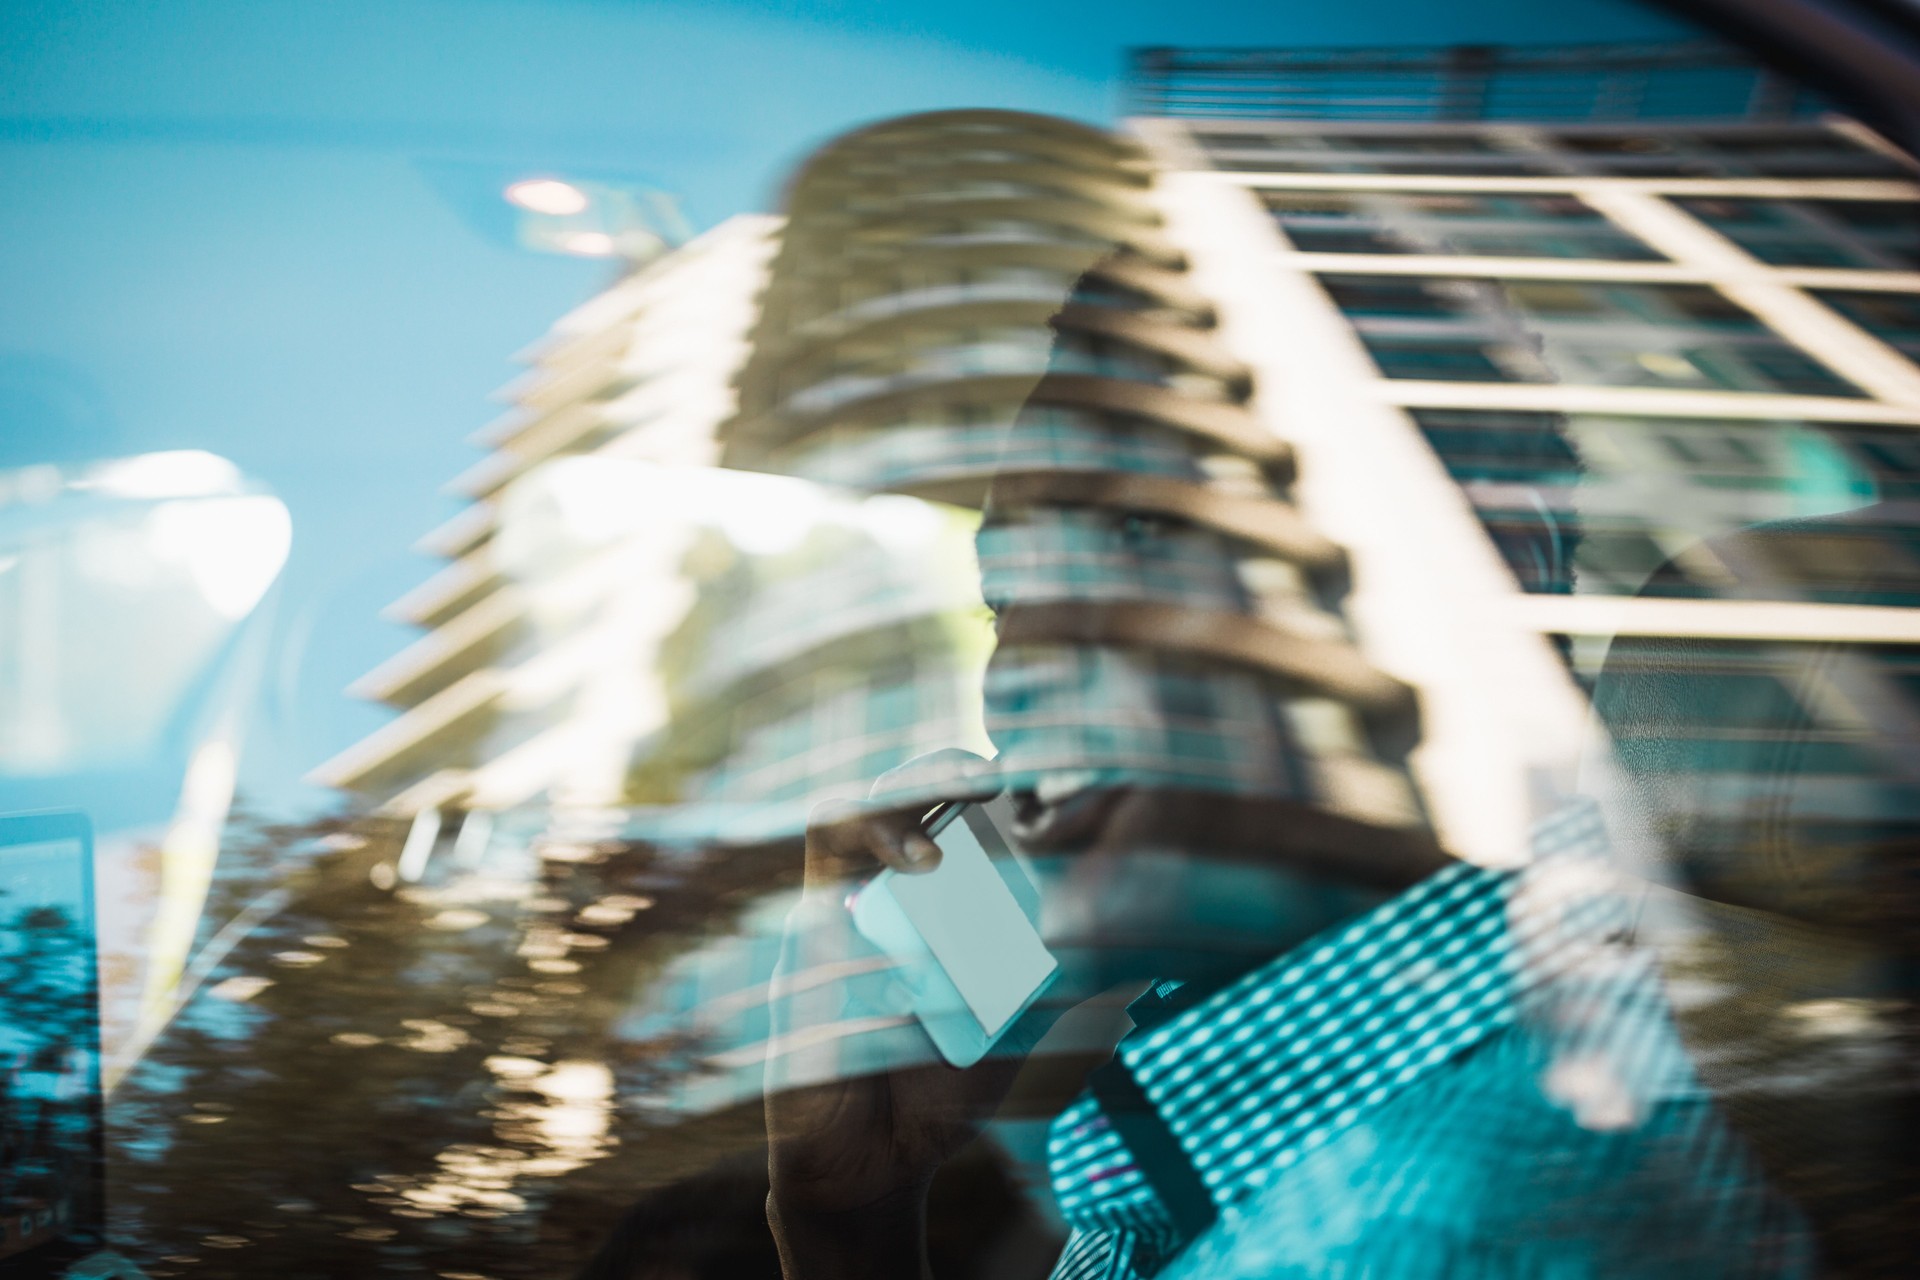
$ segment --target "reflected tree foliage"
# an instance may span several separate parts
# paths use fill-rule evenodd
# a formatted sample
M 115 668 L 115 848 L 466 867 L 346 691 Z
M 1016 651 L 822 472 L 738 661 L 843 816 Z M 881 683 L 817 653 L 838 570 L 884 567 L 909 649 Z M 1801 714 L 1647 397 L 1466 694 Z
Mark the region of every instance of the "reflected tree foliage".
M 649 976 L 778 881 L 775 865 L 797 866 L 795 851 L 770 847 L 709 853 L 618 844 L 547 844 L 510 875 L 490 868 L 405 886 L 393 874 L 404 829 L 384 820 L 343 813 L 300 825 L 237 821 L 205 919 L 203 945 L 265 894 L 286 894 L 286 905 L 239 939 L 109 1100 L 116 1239 L 156 1276 L 553 1275 L 578 1271 L 636 1196 L 763 1143 L 758 1105 L 686 1122 L 662 1120 L 645 1105 L 679 1063 L 670 1043 L 635 1046 L 619 1038 L 619 1020 Z
M 0 1210 L 9 1214 L 46 1211 L 61 1202 L 63 1191 L 84 1193 L 92 1151 L 87 1100 L 93 1071 L 89 1022 L 95 1015 L 90 978 L 91 937 L 68 910 L 55 904 L 18 907 L 0 928 Z

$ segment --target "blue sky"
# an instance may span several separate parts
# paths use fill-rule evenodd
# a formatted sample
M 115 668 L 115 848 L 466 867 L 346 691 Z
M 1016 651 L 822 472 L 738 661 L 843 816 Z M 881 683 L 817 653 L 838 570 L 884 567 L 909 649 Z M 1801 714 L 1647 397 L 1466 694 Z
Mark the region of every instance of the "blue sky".
M 1302 0 L 1264 5 L 1004 0 L 684 5 L 605 0 L 0 0 L 0 466 L 187 447 L 218 451 L 276 490 L 292 509 L 295 542 L 276 610 L 273 666 L 243 773 L 244 785 L 281 808 L 316 799 L 293 784 L 304 769 L 378 725 L 382 712 L 346 699 L 340 689 L 408 639 L 376 611 L 431 571 L 409 544 L 458 508 L 439 488 L 477 456 L 464 438 L 499 410 L 486 397 L 514 372 L 507 358 L 605 280 L 604 264 L 528 253 L 487 232 L 472 203 L 515 174 L 561 171 L 646 181 L 677 194 L 696 226 L 776 204 L 779 179 L 812 145 L 862 121 L 913 110 L 984 105 L 1048 111 L 1103 123 L 1114 119 L 1125 48 L 1140 45 L 1363 45 L 1669 38 L 1678 28 L 1641 8 L 1612 0 L 1427 0 Z

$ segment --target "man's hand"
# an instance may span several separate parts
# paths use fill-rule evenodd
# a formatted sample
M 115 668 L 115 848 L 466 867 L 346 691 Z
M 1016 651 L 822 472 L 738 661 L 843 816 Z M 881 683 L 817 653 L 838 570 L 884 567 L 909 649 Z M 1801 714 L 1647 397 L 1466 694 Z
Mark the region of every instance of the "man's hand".
M 789 1280 L 839 1280 L 843 1278 L 924 1276 L 924 1195 L 938 1167 L 974 1139 L 1003 1099 L 1020 1065 L 1019 1056 L 1002 1053 L 964 1070 L 933 1060 L 898 1067 L 882 1074 L 781 1088 L 779 1065 L 769 1063 L 766 1106 L 770 1149 L 769 1214 Z M 775 1044 L 802 1040 L 808 1028 L 793 1024 L 793 1001 L 777 997 L 801 974 L 799 943 L 851 928 L 844 900 L 848 886 L 888 866 L 903 874 L 923 874 L 938 866 L 941 852 L 918 828 L 925 803 L 903 810 L 869 802 L 822 806 L 810 821 L 806 844 L 806 888 L 790 927 L 775 988 Z M 921 758 L 884 777 L 874 790 L 885 795 L 942 770 L 952 772 L 958 793 L 986 763 L 966 752 L 952 751 Z

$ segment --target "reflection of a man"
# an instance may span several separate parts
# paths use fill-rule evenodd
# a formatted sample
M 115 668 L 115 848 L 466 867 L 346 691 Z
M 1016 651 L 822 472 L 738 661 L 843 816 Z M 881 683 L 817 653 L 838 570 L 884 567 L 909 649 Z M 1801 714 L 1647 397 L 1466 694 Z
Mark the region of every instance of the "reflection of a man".
M 985 685 L 994 780 L 1016 796 L 1018 839 L 1045 869 L 1048 936 L 1069 970 L 1064 990 L 1134 994 L 1131 1032 L 1076 1098 L 1055 1085 L 1050 1180 L 1071 1232 L 1057 1276 L 1362 1274 L 1797 1274 L 1807 1265 L 1794 1214 L 1764 1188 L 1678 1052 L 1649 963 L 1616 941 L 1625 911 L 1597 887 L 1598 822 L 1576 809 L 1543 836 L 1541 869 L 1519 877 L 1448 864 L 1426 834 L 1400 762 L 1415 726 L 1406 692 L 1359 657 L 1339 612 L 1338 567 L 1286 503 L 1284 458 L 1268 443 L 1235 448 L 1232 409 L 1247 393 L 1199 317 L 1168 323 L 1163 299 L 1133 297 L 1114 313 L 1113 278 L 1135 270 L 1125 251 L 1090 270 L 1056 318 L 1053 357 L 1006 436 L 1003 459 L 1024 456 L 1028 435 L 1073 410 L 1095 421 L 1186 438 L 1189 474 L 1003 466 L 989 490 L 979 556 L 1000 639 Z M 921 1274 L 927 1183 L 1015 1090 L 1017 1063 L 1004 1056 L 965 1072 L 924 1064 L 770 1093 L 772 1221 L 789 1277 Z M 884 864 L 911 874 L 938 859 L 902 811 L 875 806 L 820 815 L 808 839 L 809 883 L 821 889 Z M 1112 382 L 1141 384 L 1146 394 L 1113 400 Z

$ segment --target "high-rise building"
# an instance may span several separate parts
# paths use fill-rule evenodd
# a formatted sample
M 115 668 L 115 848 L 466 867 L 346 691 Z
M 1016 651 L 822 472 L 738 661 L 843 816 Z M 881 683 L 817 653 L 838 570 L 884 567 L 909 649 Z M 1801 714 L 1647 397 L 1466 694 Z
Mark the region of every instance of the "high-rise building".
M 510 395 L 519 407 L 482 437 L 497 448 L 455 485 L 476 503 L 422 543 L 453 562 L 392 610 L 431 631 L 354 688 L 401 708 L 398 719 L 321 771 L 416 822 L 416 855 L 451 837 L 443 817 L 540 803 L 704 810 L 712 834 L 741 838 L 796 832 L 809 804 L 938 745 L 983 747 L 981 673 L 992 635 L 948 590 L 926 593 L 927 570 L 839 544 L 809 561 L 707 574 L 669 646 L 692 655 L 650 705 L 673 707 L 663 722 L 609 714 L 609 689 L 653 656 L 638 619 L 608 645 L 582 642 L 609 612 L 672 611 L 661 583 L 598 555 L 528 568 L 527 542 L 503 518 L 570 454 L 780 473 L 842 491 L 925 499 L 970 529 L 991 494 L 994 514 L 962 576 L 1000 610 L 999 659 L 987 674 L 985 716 L 1005 768 L 1036 778 L 1064 770 L 1216 795 L 1206 813 L 1229 828 L 1282 813 L 1327 852 L 1384 839 L 1400 860 L 1431 857 L 1424 813 L 1401 760 L 1417 729 L 1413 693 L 1360 656 L 1341 611 L 1346 559 L 1291 503 L 1292 453 L 1255 404 L 1249 370 L 1217 344 L 1213 306 L 1188 281 L 1186 255 L 1165 238 L 1152 172 L 1137 144 L 1065 121 L 981 110 L 876 125 L 822 149 L 797 176 L 764 288 L 748 312 L 774 224 L 737 221 L 631 278 L 564 320 Z M 721 414 L 738 368 L 738 411 Z
M 324 771 L 414 822 L 400 874 L 478 855 L 502 810 L 545 826 L 556 863 L 593 859 L 592 891 L 623 880 L 617 905 L 530 933 L 519 953 L 535 973 L 574 973 L 618 928 L 648 933 L 617 973 L 620 1034 L 676 1073 L 652 1098 L 697 1111 L 752 1099 L 768 1061 L 806 1059 L 788 1078 L 879 1070 L 927 1047 L 870 957 L 825 956 L 784 991 L 830 995 L 827 1014 L 785 1038 L 774 972 L 807 812 L 933 747 L 991 748 L 1010 788 L 1056 799 L 1118 787 L 1148 797 L 1092 896 L 1046 892 L 1076 872 L 1073 854 L 1034 858 L 1062 979 L 1043 1001 L 1064 1007 L 1152 972 L 1231 980 L 1316 935 L 1307 968 L 1376 944 L 1329 931 L 1446 862 L 1572 866 L 1609 839 L 1635 868 L 1680 879 L 1771 960 L 1760 993 L 1705 946 L 1682 957 L 1701 1075 L 1786 1189 L 1825 1222 L 1854 1211 L 1828 1168 L 1891 1170 L 1871 1109 L 1822 1111 L 1789 1047 L 1817 1042 L 1870 1100 L 1891 1034 L 1879 1009 L 1898 911 L 1868 902 L 1920 830 L 1920 506 L 1920 182 L 1896 150 L 1721 48 L 1140 53 L 1127 134 L 1010 111 L 952 111 L 877 123 L 822 146 L 790 181 L 783 219 L 737 220 L 627 279 L 562 322 L 461 488 L 476 504 L 425 544 L 451 565 L 394 608 L 428 634 L 357 686 L 402 714 Z M 1452 993 L 1517 1017 L 1496 951 L 1519 929 L 1492 877 L 1459 867 L 1401 902 L 1403 939 L 1466 885 L 1488 969 Z M 1348 1036 L 1391 1065 L 1429 1037 L 1382 1006 Z M 1262 1036 L 1302 1052 L 1339 1020 L 1299 991 Z M 1041 1056 L 1109 1053 L 1113 1019 L 1059 1025 Z M 1350 1022 L 1396 988 L 1377 965 L 1340 990 Z M 1002 1114 L 1058 1114 L 1043 1080 Z M 1351 1108 L 1299 1128 L 1301 1147 L 1355 1122 Z M 1650 997 L 1632 1027 L 1666 1026 L 1667 1006 Z M 1081 1172 L 1110 1168 L 1100 1137 Z
M 985 677 L 985 723 L 1012 782 L 1068 771 L 1215 795 L 1217 815 L 1265 802 L 1387 830 L 1423 829 L 1424 817 L 1397 757 L 1415 716 L 1410 690 L 1365 661 L 1340 610 L 1345 557 L 1292 503 L 1293 453 L 1263 412 L 1249 367 L 1219 342 L 1213 304 L 1193 286 L 1186 253 L 1166 236 L 1154 174 L 1135 145 L 1067 122 L 981 110 L 921 116 L 874 126 L 822 148 L 796 177 L 735 419 L 724 430 L 723 462 L 986 510 L 978 542 L 983 597 L 998 615 L 996 653 Z
M 1723 776 L 1768 733 L 1823 744 L 1827 818 L 1848 823 L 1892 819 L 1857 750 L 1879 734 L 1860 698 L 1778 684 L 1794 645 L 1842 645 L 1853 660 L 1902 684 L 1920 631 L 1909 499 L 1920 454 L 1920 376 L 1912 338 L 1920 321 L 1920 208 L 1912 168 L 1880 141 L 1721 50 L 1683 48 L 1349 52 L 1143 51 L 1136 62 L 1137 129 L 1159 163 L 1170 237 L 1192 257 L 1195 284 L 1220 310 L 1223 341 L 1255 371 L 1277 432 L 1300 454 L 1299 505 L 1353 559 L 1352 613 L 1369 657 L 1421 690 L 1424 728 L 1414 767 L 1444 843 L 1466 857 L 1502 863 L 1524 857 L 1529 828 L 1577 785 L 1589 686 L 1613 638 L 1616 661 L 1663 638 L 1707 644 L 1725 698 L 1693 700 L 1693 723 L 1659 730 L 1690 742 L 1693 772 L 1722 775 L 1716 804 L 1756 803 L 1766 781 Z M 1782 541 L 1767 565 L 1737 564 L 1715 538 L 1759 523 L 1834 515 Z
M 715 428 L 733 412 L 731 381 L 741 362 L 777 221 L 739 216 L 633 272 L 556 323 L 548 336 L 520 357 L 533 367 L 501 393 L 512 407 L 475 437 L 490 452 L 449 486 L 470 505 L 422 539 L 418 549 L 448 563 L 387 610 L 389 618 L 424 629 L 420 638 L 352 686 L 351 693 L 394 707 L 396 718 L 316 770 L 313 780 L 364 794 L 388 814 L 415 819 L 418 857 L 472 814 L 486 815 L 536 802 L 594 807 L 618 803 L 632 742 L 654 729 L 649 701 L 634 694 L 622 656 L 646 629 L 643 579 L 606 554 L 551 564 L 517 532 L 508 496 L 516 481 L 558 460 L 585 455 L 700 467 L 716 460 Z M 490 822 L 483 816 L 468 837 L 483 843 Z
M 1720 49 L 1690 47 L 1328 54 L 1148 50 L 1139 55 L 1131 138 L 1043 117 L 975 110 L 886 121 L 823 146 L 792 180 L 784 220 L 735 221 L 631 278 L 565 321 L 467 486 L 477 505 L 428 541 L 454 563 L 395 608 L 431 632 L 359 686 L 403 714 L 324 772 L 420 819 L 415 850 L 426 857 L 446 811 L 552 804 L 621 809 L 627 833 L 764 844 L 797 835 L 811 801 L 858 787 L 923 749 L 991 740 L 1016 785 L 1127 785 L 1199 800 L 1165 806 L 1184 826 L 1157 836 L 1397 886 L 1450 853 L 1486 865 L 1526 861 L 1534 830 L 1575 796 L 1614 788 L 1615 755 L 1596 744 L 1589 694 L 1603 669 L 1694 691 L 1660 719 L 1609 718 L 1628 771 L 1688 779 L 1647 839 L 1685 827 L 1737 852 L 1736 820 L 1779 797 L 1780 752 L 1793 754 L 1794 830 L 1844 845 L 1920 821 L 1873 754 L 1920 670 L 1920 368 L 1919 185 L 1897 152 Z M 577 552 L 530 569 L 501 546 L 499 511 L 572 465 L 559 453 L 700 466 L 759 485 L 712 499 L 807 531 L 772 544 L 738 529 L 692 574 Z M 688 971 L 660 1006 L 725 1010 L 706 1025 L 736 1067 L 762 1052 L 772 935 Z M 1223 956 L 1267 950 L 1298 902 L 1244 865 L 1231 884 L 1170 878 Z M 998 615 L 997 641 L 958 589 L 954 538 L 976 524 L 980 591 Z M 660 668 L 644 697 L 627 686 L 643 661 Z M 622 547 L 649 527 L 632 502 Z
M 758 593 L 730 628 L 807 637 L 735 676 L 731 705 L 743 724 L 726 800 L 765 815 L 784 786 L 809 799 L 867 783 L 921 749 L 970 744 L 951 727 L 954 706 L 971 706 L 996 754 L 997 774 L 1016 792 L 1128 787 L 1155 817 L 1100 929 L 1127 931 L 1133 956 L 1229 973 L 1377 891 L 1406 885 L 1443 861 L 1404 760 L 1419 731 L 1415 693 L 1365 657 L 1345 611 L 1347 558 L 1294 504 L 1294 460 L 1246 363 L 1221 344 L 1215 307 L 1190 280 L 1188 254 L 1168 237 L 1157 177 L 1137 144 L 1078 124 L 1009 112 L 958 111 L 884 122 L 826 145 L 790 184 L 787 220 L 740 385 L 739 414 L 722 428 L 722 462 L 977 514 L 978 593 L 995 618 L 990 662 L 902 631 L 894 613 L 851 606 L 874 580 L 844 559 L 812 566 L 818 588 Z M 751 1093 L 771 1033 L 765 982 L 781 943 L 777 910 L 730 943 L 695 954 L 660 989 L 634 1035 L 685 1034 L 686 1015 L 724 1073 L 693 1092 L 702 1105 Z M 1051 939 L 1065 975 L 1045 999 L 1069 1007 L 1117 980 L 1107 943 L 1065 932 Z M 847 1017 L 806 1037 L 845 1043 L 823 1069 L 851 1073 L 903 1049 L 873 1018 Z M 798 834 L 805 810 L 794 805 L 758 832 Z M 1334 866 L 1351 875 L 1345 887 L 1297 890 Z M 1040 877 L 1071 875 L 1070 860 L 1040 860 Z M 863 585 L 858 597 L 830 585 L 850 578 Z

